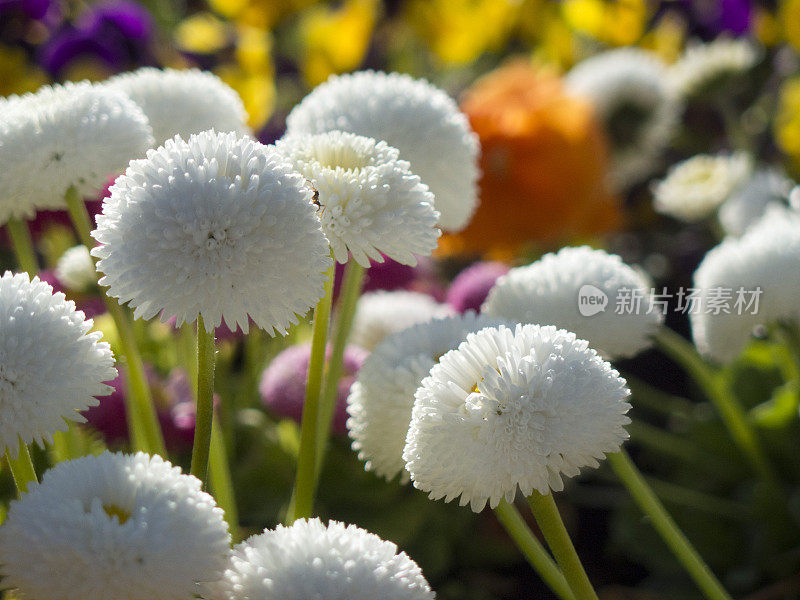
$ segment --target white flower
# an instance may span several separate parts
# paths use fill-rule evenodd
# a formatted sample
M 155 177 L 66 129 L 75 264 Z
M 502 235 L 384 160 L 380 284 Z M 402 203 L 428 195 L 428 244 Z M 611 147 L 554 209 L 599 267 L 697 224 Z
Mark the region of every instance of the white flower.
M 399 159 L 397 150 L 382 142 L 352 134 L 335 131 L 316 135 L 301 135 L 285 138 L 276 144 L 277 149 L 286 155 L 297 171 L 310 181 L 318 193 L 322 226 L 330 242 L 335 259 L 340 263 L 348 262 L 348 250 L 359 264 L 368 268 L 370 258 L 383 263 L 382 253 L 403 264 L 417 265 L 415 254 L 428 255 L 436 246 L 440 232 L 436 227 L 438 216 L 433 207 L 434 198 L 428 189 L 408 168 L 408 162 Z
M 513 322 L 552 325 L 574 332 L 607 357 L 614 358 L 632 356 L 651 345 L 651 338 L 657 331 L 664 317 L 658 306 L 650 307 L 651 293 L 650 283 L 644 274 L 625 264 L 619 256 L 585 246 L 563 248 L 557 253 L 549 253 L 530 265 L 512 269 L 500 278 L 490 291 L 481 312 Z M 587 295 L 608 299 L 602 311 L 587 310 L 586 302 Z
M 408 291 L 380 291 L 365 293 L 357 300 L 349 342 L 370 351 L 388 335 L 415 324 L 429 321 L 434 318 L 448 316 L 454 313 L 449 306 L 438 302 L 427 294 Z
M 236 92 L 213 73 L 196 69 L 181 70 L 144 67 L 135 71 L 118 75 L 107 80 L 106 85 L 124 92 L 142 107 L 152 126 L 156 145 L 161 145 L 178 134 L 186 140 L 193 134 L 212 129 L 222 132 L 248 133 L 247 116 L 241 99 Z
M 728 234 L 738 236 L 742 235 L 747 228 L 759 220 L 769 206 L 786 207 L 793 184 L 787 177 L 777 170 L 773 169 L 762 169 L 755 172 L 750 179 L 746 182 L 725 201 L 720 208 L 718 214 L 719 221 Z
M 518 487 L 526 497 L 535 489 L 542 494 L 563 490 L 562 476 L 575 477 L 583 466 L 596 467 L 605 454 L 616 452 L 628 436 L 623 426 L 629 422 L 626 383 L 613 368 L 574 334 L 551 326 L 517 325 L 516 331 L 502 326 L 470 334 L 458 348 L 444 355 L 418 389 L 403 457 L 415 487 L 430 493 L 431 499 L 451 500 L 460 496 L 460 505 L 469 504 L 476 513 L 488 502 L 493 509 L 503 498 L 512 503 Z
M 760 221 L 748 229 L 740 238 L 730 237 L 707 253 L 694 275 L 694 286 L 700 293 L 697 303 L 690 312 L 693 338 L 699 351 L 710 358 L 725 363 L 736 357 L 747 344 L 756 325 L 767 325 L 782 319 L 800 320 L 800 268 L 800 214 L 781 208 L 770 208 Z
M 204 596 L 216 600 L 431 600 L 435 597 L 417 564 L 403 552 L 399 553 L 396 545 L 353 525 L 332 521 L 326 526 L 318 519 L 302 519 L 289 527 L 278 525 L 276 529 L 251 537 L 234 548 L 228 568 L 220 581 L 209 586 L 210 592 Z
M 359 459 L 366 461 L 365 468 L 390 481 L 401 471 L 404 484 L 409 478 L 404 469 L 402 454 L 414 402 L 414 395 L 422 380 L 445 353 L 455 348 L 466 339 L 466 335 L 488 326 L 500 325 L 500 320 L 474 314 L 470 311 L 462 315 L 440 318 L 410 327 L 389 335 L 369 355 L 360 370 L 348 398 L 348 411 L 350 417 L 347 423 L 350 437 L 354 440 L 352 446 L 358 453 Z
M 680 105 L 666 81 L 666 66 L 655 54 L 635 48 L 621 48 L 602 53 L 581 62 L 568 72 L 565 81 L 569 90 L 590 99 L 606 129 L 612 146 L 612 183 L 616 189 L 625 189 L 652 173 L 662 152 L 669 142 L 680 115 Z
M 97 277 L 94 263 L 87 248 L 83 245 L 78 245 L 69 249 L 58 259 L 55 270 L 55 274 L 58 280 L 69 289 L 79 291 L 83 291 L 95 285 L 97 281 Z
M 748 71 L 759 61 L 761 53 L 751 40 L 744 38 L 733 39 L 721 37 L 709 43 L 703 44 L 698 43 L 687 47 L 682 57 L 669 68 L 669 84 L 679 96 L 685 98 L 697 95 L 716 88 L 722 89 L 728 79 L 742 75 Z
M 201 491 L 201 482 L 158 456 L 113 454 L 106 452 L 99 456 L 89 456 L 61 463 L 45 473 L 41 484 L 29 484 L 28 493 L 10 506 L 6 522 L 0 528 L 0 566 L 6 585 L 18 589 L 25 597 L 70 600 L 184 600 L 199 592 L 199 583 L 218 578 L 225 568 L 230 539 L 222 512 L 210 495 Z
M 653 185 L 654 205 L 655 210 L 686 222 L 698 221 L 709 216 L 735 191 L 750 177 L 753 167 L 751 158 L 742 152 L 731 155 L 697 155 L 671 167 L 665 178 Z
M 80 422 L 86 421 L 79 412 L 98 404 L 96 396 L 106 395 L 114 389 L 102 382 L 113 380 L 117 374 L 109 344 L 101 341 L 101 332 L 90 332 L 93 323 L 60 293 L 53 294 L 52 287 L 35 277 L 30 281 L 26 273 L 14 274 L 7 271 L 0 279 L 0 415 L 0 454 L 8 450 L 13 458 L 17 456 L 19 438 L 24 443 L 51 441 L 54 433 L 68 429 L 65 419 Z
M 410 162 L 412 171 L 428 186 L 435 196 L 435 206 L 440 214 L 439 226 L 448 231 L 460 231 L 469 223 L 478 201 L 477 191 L 479 143 L 466 118 L 452 98 L 425 80 L 412 78 L 405 74 L 364 71 L 348 75 L 334 76 L 318 87 L 293 109 L 287 120 L 288 133 L 292 135 L 341 130 L 385 141 L 400 151 L 400 158 Z
M 177 137 L 158 149 L 149 151 L 146 159 L 133 162 L 112 187 L 92 235 L 102 244 L 91 252 L 100 259 L 96 268 L 105 275 L 99 284 L 109 286 L 108 294 L 135 307 L 135 316 L 149 319 L 161 312 L 164 320 L 177 315 L 178 323 L 193 322 L 201 314 L 207 328 L 219 326 L 223 318 L 230 329 L 248 330 L 248 315 L 261 329 L 283 332 L 322 297 L 325 272 L 330 264 L 328 245 L 303 180 L 280 153 L 249 138 L 209 131 L 191 137 L 188 142 Z
M 132 159 L 142 157 L 153 142 L 151 129 L 141 108 L 120 92 L 83 82 L 76 84 L 45 86 L 35 93 L 15 98 L 0 104 L 0 225 L 11 218 L 31 218 L 37 209 L 55 209 L 64 207 L 64 194 L 71 185 L 83 196 L 93 195 L 106 184 L 108 177 L 122 171 Z

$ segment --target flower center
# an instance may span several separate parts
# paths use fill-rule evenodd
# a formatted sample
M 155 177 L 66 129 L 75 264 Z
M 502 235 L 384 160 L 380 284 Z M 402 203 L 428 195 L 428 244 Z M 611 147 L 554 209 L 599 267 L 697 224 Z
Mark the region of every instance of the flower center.
M 109 505 L 103 505 L 103 509 L 109 517 L 114 518 L 112 517 L 116 516 L 120 524 L 126 523 L 131 516 L 129 512 L 113 504 Z
M 356 170 L 364 168 L 368 166 L 369 162 L 368 158 L 354 148 L 344 145 L 331 145 L 318 148 L 316 158 L 321 165 L 328 168 L 334 169 L 338 167 L 347 170 Z

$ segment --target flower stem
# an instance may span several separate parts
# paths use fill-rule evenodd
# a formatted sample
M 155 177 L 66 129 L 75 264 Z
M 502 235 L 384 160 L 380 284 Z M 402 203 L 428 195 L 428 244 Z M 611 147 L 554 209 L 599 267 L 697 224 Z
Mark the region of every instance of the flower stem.
M 206 331 L 203 319 L 199 314 L 197 322 L 197 387 L 196 398 L 197 406 L 194 437 L 190 472 L 205 484 L 207 479 L 209 455 L 212 432 L 213 416 L 213 394 L 215 347 L 214 328 L 210 332 Z
M 118 335 L 121 353 L 127 361 L 128 376 L 126 378 L 126 409 L 131 426 L 131 432 L 134 449 L 154 454 L 167 455 L 163 438 L 144 369 L 143 363 L 137 347 L 135 335 L 129 317 L 116 300 L 103 293 L 102 295 L 107 311 L 114 321 Z M 74 187 L 70 187 L 65 194 L 66 205 L 73 225 L 82 243 L 90 250 L 94 245 L 94 241 L 90 234 L 92 228 L 91 221 L 84 202 Z
M 20 495 L 26 491 L 29 483 L 38 481 L 33 463 L 26 444 L 25 445 L 20 438 L 18 456 L 16 459 L 11 458 L 10 454 L 6 451 L 6 458 L 18 491 Z
M 641 509 L 645 513 L 670 549 L 709 600 L 731 600 L 729 595 L 679 528 L 648 485 L 624 449 L 617 453 L 607 455 L 610 465 Z
M 335 275 L 335 260 L 327 274 L 323 296 L 318 303 L 314 312 L 312 330 L 312 342 L 304 404 L 301 423 L 301 435 L 294 494 L 294 501 L 288 516 L 289 524 L 297 519 L 311 517 L 316 484 L 316 468 L 317 440 L 319 428 L 319 403 L 326 353 L 327 332 L 332 302 L 333 282 Z
M 564 576 L 553 561 L 543 546 L 531 531 L 527 524 L 514 505 L 501 500 L 500 504 L 494 509 L 496 516 L 527 560 L 542 579 L 562 600 L 575 600 L 575 597 Z
M 338 385 L 343 369 L 344 354 L 348 337 L 350 333 L 357 302 L 360 295 L 364 277 L 365 269 L 353 259 L 347 263 L 342 285 L 332 349 L 328 364 L 321 400 L 316 463 L 317 477 L 322 466 L 330 435 L 331 426 L 335 412 L 338 390 Z
M 553 554 L 577 600 L 598 600 L 597 595 L 585 572 L 556 506 L 552 494 L 542 495 L 535 490 L 528 500 L 537 522 Z
M 26 272 L 32 277 L 38 273 L 38 264 L 30 231 L 26 222 L 11 218 L 6 224 L 6 228 L 18 263 L 22 271 Z
M 210 484 L 217 503 L 224 512 L 234 543 L 240 541 L 240 534 L 238 530 L 238 515 L 231 473 L 226 449 L 224 436 L 217 419 L 215 415 L 212 419 L 212 430 L 210 444 L 209 473 Z

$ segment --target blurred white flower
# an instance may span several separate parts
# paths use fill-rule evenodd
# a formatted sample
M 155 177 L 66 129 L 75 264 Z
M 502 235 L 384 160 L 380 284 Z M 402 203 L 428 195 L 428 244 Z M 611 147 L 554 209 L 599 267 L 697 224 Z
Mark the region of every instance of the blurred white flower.
M 75 600 L 175 600 L 189 598 L 200 591 L 197 584 L 218 578 L 225 568 L 230 538 L 222 512 L 209 494 L 201 491 L 201 482 L 158 456 L 113 454 L 106 452 L 99 456 L 89 456 L 60 463 L 44 474 L 41 484 L 31 483 L 27 494 L 11 504 L 6 521 L 0 529 L 0 568 L 6 585 L 17 589 L 24 597 Z
M 403 552 L 399 553 L 396 545 L 353 525 L 332 521 L 326 526 L 318 519 L 307 520 L 303 519 L 289 527 L 278 525 L 276 529 L 251 537 L 234 548 L 229 565 L 222 579 L 208 586 L 209 590 L 203 597 L 215 600 L 431 600 L 435 597 L 417 564 Z
M 701 94 L 717 87 L 724 92 L 724 84 L 731 78 L 745 74 L 760 60 L 761 53 L 753 41 L 746 38 L 733 39 L 720 37 L 710 42 L 689 45 L 681 58 L 669 68 L 669 84 L 678 96 L 685 98 Z
M 54 433 L 67 430 L 67 420 L 85 422 L 80 412 L 99 403 L 95 397 L 109 394 L 114 389 L 103 382 L 114 380 L 117 374 L 109 344 L 100 340 L 101 332 L 89 332 L 94 322 L 85 319 L 83 313 L 75 310 L 75 304 L 60 293 L 53 294 L 52 287 L 35 277 L 30 281 L 27 273 L 15 274 L 7 271 L 0 279 L 0 415 L 0 454 L 8 450 L 13 457 L 17 458 L 19 439 L 24 443 L 51 441 Z
M 439 224 L 443 229 L 453 232 L 460 231 L 468 224 L 478 203 L 477 181 L 479 173 L 477 163 L 480 149 L 477 137 L 472 131 L 467 118 L 447 94 L 426 81 L 403 74 L 363 71 L 346 75 L 334 76 L 318 87 L 293 109 L 287 119 L 287 129 L 289 135 L 319 133 L 335 130 L 345 131 L 383 141 L 399 150 L 401 159 L 410 162 L 412 171 L 428 186 L 435 197 L 435 208 L 440 213 Z
M 760 169 L 725 201 L 719 209 L 718 218 L 726 233 L 737 236 L 742 235 L 747 228 L 759 220 L 769 206 L 786 207 L 793 184 L 784 174 L 775 169 Z
M 303 179 L 280 153 L 249 138 L 240 138 L 235 133 L 218 134 L 211 131 L 192 136 L 187 143 L 177 136 L 158 149 L 149 151 L 146 159 L 133 162 L 112 187 L 93 235 L 101 245 L 91 252 L 101 259 L 96 268 L 105 275 L 99 284 L 109 286 L 108 294 L 135 307 L 134 316 L 148 319 L 161 313 L 164 320 L 177 316 L 178 324 L 195 321 L 201 314 L 207 328 L 219 326 L 223 318 L 228 328 L 248 331 L 248 316 L 261 328 L 282 333 L 322 297 L 325 272 L 331 263 L 328 246 Z
M 574 332 L 607 357 L 612 358 L 632 356 L 651 345 L 651 338 L 657 331 L 663 319 L 662 307 L 652 303 L 651 284 L 645 274 L 625 264 L 619 256 L 584 246 L 562 248 L 559 252 L 547 254 L 532 264 L 512 269 L 505 275 L 500 277 L 490 292 L 482 308 L 483 313 L 513 322 L 552 325 Z M 589 294 L 608 301 L 599 311 L 588 314 L 582 304 Z
M 616 452 L 628 435 L 623 426 L 629 423 L 626 383 L 613 368 L 574 334 L 551 326 L 517 325 L 515 330 L 504 327 L 487 328 L 471 335 L 456 349 L 444 355 L 418 389 L 403 457 L 415 487 L 448 502 L 460 496 L 460 506 L 469 504 L 476 513 L 488 502 L 493 509 L 503 498 L 512 503 L 518 488 L 527 497 L 535 490 L 542 494 L 563 490 L 562 476 L 577 476 L 583 466 L 597 467 L 606 454 Z
M 329 239 L 335 259 L 340 263 L 348 262 L 348 250 L 359 264 L 369 268 L 370 259 L 383 263 L 382 253 L 402 264 L 417 265 L 415 254 L 428 255 L 436 246 L 440 232 L 436 227 L 438 215 L 433 207 L 434 198 L 426 186 L 410 171 L 408 162 L 399 159 L 397 150 L 382 142 L 353 134 L 334 131 L 315 135 L 299 135 L 278 141 L 276 147 L 315 188 L 323 230 Z
M 84 291 L 90 288 L 96 284 L 97 280 L 96 270 L 88 249 L 83 245 L 77 245 L 64 252 L 57 262 L 55 270 L 55 274 L 58 280 L 69 289 L 77 291 Z

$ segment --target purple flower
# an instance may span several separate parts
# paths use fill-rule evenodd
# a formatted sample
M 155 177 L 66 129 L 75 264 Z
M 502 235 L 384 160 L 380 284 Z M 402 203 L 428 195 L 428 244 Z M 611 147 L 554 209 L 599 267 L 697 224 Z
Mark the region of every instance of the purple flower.
M 291 418 L 299 423 L 302 417 L 311 347 L 309 343 L 289 347 L 276 356 L 263 372 L 259 388 L 263 404 L 278 416 Z M 351 386 L 368 353 L 367 351 L 355 346 L 346 346 L 343 362 L 343 374 L 338 384 L 338 392 L 332 431 L 337 434 L 346 433 L 346 401 Z
M 706 40 L 710 40 L 721 34 L 727 34 L 737 36 L 745 35 L 750 31 L 753 23 L 753 3 L 749 0 L 681 0 L 677 2 L 672 1 L 660 3 L 659 14 L 676 10 L 683 14 L 689 26 L 690 34 L 698 36 Z
M 370 261 L 370 266 L 365 273 L 363 288 L 363 292 L 382 290 L 392 291 L 397 290 L 411 290 L 434 294 L 440 286 L 436 280 L 435 266 L 429 257 L 418 257 L 418 264 L 414 267 L 402 264 L 383 255 L 385 262 Z M 336 277 L 334 289 L 334 298 L 338 297 L 345 266 L 337 263 L 336 268 Z
M 447 292 L 446 301 L 453 309 L 461 313 L 471 309 L 478 311 L 498 278 L 508 272 L 509 267 L 503 263 L 495 262 L 478 262 L 460 272 L 453 280 Z
M 0 17 L 6 13 L 17 13 L 34 20 L 43 20 L 54 13 L 60 15 L 61 12 L 58 0 L 0 0 Z
M 52 270 L 43 270 L 38 275 L 39 279 L 47 283 L 52 287 L 54 292 L 63 292 L 67 298 L 74 301 L 77 309 L 83 311 L 87 318 L 93 318 L 106 312 L 105 304 L 101 298 L 96 295 L 85 293 L 75 293 L 68 291 Z

